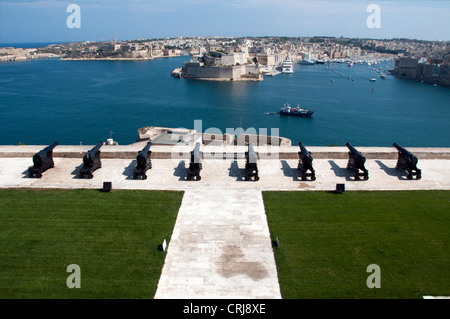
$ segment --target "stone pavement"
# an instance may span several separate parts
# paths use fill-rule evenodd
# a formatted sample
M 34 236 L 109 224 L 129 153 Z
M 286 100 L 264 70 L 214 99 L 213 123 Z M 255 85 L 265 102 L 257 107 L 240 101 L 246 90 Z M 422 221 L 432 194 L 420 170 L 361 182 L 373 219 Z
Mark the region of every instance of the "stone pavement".
M 210 159 L 203 161 L 202 179 L 198 181 L 185 181 L 189 162 L 185 160 L 157 159 L 152 160 L 153 168 L 147 172 L 148 180 L 132 180 L 132 173 L 137 161 L 130 159 L 102 159 L 102 168 L 94 172 L 94 179 L 78 179 L 78 172 L 82 165 L 82 159 L 76 158 L 55 158 L 55 167 L 45 172 L 41 179 L 32 179 L 27 177 L 27 168 L 33 164 L 31 158 L 1 158 L 0 165 L 0 188 L 102 188 L 103 181 L 111 181 L 113 189 L 175 190 L 210 189 L 216 188 L 223 189 L 293 190 L 334 190 L 337 183 L 345 183 L 346 190 L 407 190 L 450 189 L 450 160 L 444 159 L 429 159 L 419 160 L 418 166 L 422 171 L 422 180 L 406 180 L 406 172 L 395 170 L 396 160 L 390 159 L 368 159 L 365 166 L 369 171 L 369 181 L 354 181 L 352 173 L 346 169 L 347 159 L 315 159 L 313 163 L 316 173 L 317 181 L 300 181 L 300 173 L 297 169 L 298 160 L 293 159 L 279 160 L 258 160 L 258 166 L 261 179 L 257 182 L 244 180 L 245 159 L 232 160 Z
M 174 299 L 188 298 L 193 299 L 226 299 L 281 298 L 276 268 L 261 192 L 254 189 L 198 189 L 186 191 L 177 219 L 168 249 L 165 263 L 159 283 L 155 298 Z

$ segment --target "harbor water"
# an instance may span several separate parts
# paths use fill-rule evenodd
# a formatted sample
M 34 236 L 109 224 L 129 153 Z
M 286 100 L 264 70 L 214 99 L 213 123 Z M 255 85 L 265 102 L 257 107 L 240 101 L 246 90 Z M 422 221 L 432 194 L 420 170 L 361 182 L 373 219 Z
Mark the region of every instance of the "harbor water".
M 64 61 L 57 59 L 27 61 L 0 64 L 0 145 L 33 144 L 52 144 L 55 140 L 62 144 L 96 144 L 111 137 L 121 145 L 136 142 L 138 128 L 148 126 L 157 126 L 194 129 L 194 120 L 202 120 L 203 131 L 213 128 L 225 133 L 227 129 L 237 130 L 238 128 L 263 134 L 277 133 L 292 140 L 294 145 L 300 142 L 312 146 L 344 145 L 348 142 L 355 146 L 392 146 L 393 141 L 405 147 L 450 147 L 450 89 L 388 76 L 383 80 L 375 68 L 384 73 L 392 62 L 382 62 L 376 65 L 356 64 L 351 68 L 345 63 L 310 65 L 294 64 L 294 73 L 268 76 L 262 82 L 203 81 L 171 78 L 171 71 L 181 66 L 190 57 L 175 57 L 141 61 Z M 277 114 L 284 103 L 313 110 L 315 114 L 310 118 L 290 117 Z

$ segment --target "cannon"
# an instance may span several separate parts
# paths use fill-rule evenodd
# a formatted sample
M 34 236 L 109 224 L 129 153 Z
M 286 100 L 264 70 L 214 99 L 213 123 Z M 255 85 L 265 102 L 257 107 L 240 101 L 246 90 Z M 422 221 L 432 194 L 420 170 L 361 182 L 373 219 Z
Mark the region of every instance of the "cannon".
M 302 179 L 303 181 L 307 180 L 308 177 L 310 177 L 312 181 L 316 180 L 315 171 L 313 168 L 312 163 L 313 159 L 310 152 L 306 149 L 302 143 L 303 142 L 299 142 L 298 144 L 300 148 L 300 152 L 298 152 L 299 156 L 298 168 L 302 173 Z M 310 171 L 309 173 L 306 171 Z
M 190 164 L 188 169 L 187 180 L 192 180 L 194 177 L 197 181 L 201 180 L 200 172 L 202 168 L 202 158 L 203 152 L 200 151 L 200 143 L 196 143 L 195 147 L 193 151 L 191 151 Z
M 148 142 L 146 146 L 139 152 L 136 159 L 137 163 L 133 173 L 133 179 L 138 179 L 136 178 L 142 177 L 143 180 L 147 179 L 146 171 L 152 168 L 151 155 L 150 146 L 151 148 L 152 142 Z
M 418 160 L 416 156 L 404 148 L 400 146 L 396 143 L 393 143 L 393 145 L 398 151 L 398 160 L 396 165 L 396 169 L 402 170 L 406 170 L 408 174 L 407 178 L 411 181 L 415 175 L 417 180 L 421 179 L 421 171 L 417 166 Z
M 348 148 L 350 152 L 349 153 L 349 160 L 347 165 L 347 169 L 353 170 L 355 173 L 355 179 L 360 181 L 360 177 L 364 177 L 364 181 L 369 179 L 368 172 L 364 165 L 366 161 L 366 159 L 361 153 L 348 143 L 345 144 Z
M 100 148 L 102 147 L 103 143 L 104 142 L 99 142 L 97 145 L 86 153 L 83 158 L 83 166 L 80 170 L 79 178 L 84 178 L 84 176 L 88 176 L 88 178 L 92 179 L 93 177 L 93 172 L 98 169 L 102 166 L 101 162 L 100 153 Z
M 259 179 L 257 163 L 257 152 L 254 151 L 253 144 L 249 142 L 248 146 L 248 150 L 245 154 L 246 161 L 245 168 L 245 180 L 248 181 L 254 178 L 255 181 L 258 181 Z
M 49 169 L 54 167 L 53 154 L 53 150 L 59 143 L 55 141 L 54 143 L 48 146 L 37 153 L 33 157 L 33 166 L 28 168 L 28 174 L 30 178 L 42 178 L 42 173 Z

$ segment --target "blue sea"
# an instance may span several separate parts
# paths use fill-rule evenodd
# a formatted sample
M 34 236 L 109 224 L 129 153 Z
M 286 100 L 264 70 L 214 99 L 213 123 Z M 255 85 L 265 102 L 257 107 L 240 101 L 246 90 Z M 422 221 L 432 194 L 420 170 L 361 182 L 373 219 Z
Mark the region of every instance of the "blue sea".
M 202 120 L 202 131 L 214 128 L 224 133 L 229 129 L 255 130 L 262 134 L 279 131 L 279 135 L 291 139 L 294 145 L 301 141 L 306 145 L 315 146 L 342 145 L 348 142 L 355 146 L 392 146 L 393 141 L 405 147 L 450 147 L 450 89 L 389 76 L 383 80 L 372 68 L 386 69 L 388 62 L 372 66 L 358 64 L 350 68 L 344 63 L 334 63 L 327 70 L 326 65 L 307 66 L 295 64 L 293 74 L 280 74 L 273 77 L 267 77 L 261 82 L 213 82 L 171 78 L 171 70 L 181 66 L 190 57 L 176 57 L 141 61 L 64 61 L 52 59 L 7 63 L 0 63 L 0 145 L 33 144 L 49 144 L 57 140 L 60 144 L 95 144 L 112 136 L 119 144 L 129 144 L 136 141 L 138 128 L 146 126 L 158 126 L 194 129 L 194 120 Z M 312 118 L 285 117 L 275 113 L 285 104 L 298 105 L 315 111 Z M 369 81 L 373 76 L 377 82 Z

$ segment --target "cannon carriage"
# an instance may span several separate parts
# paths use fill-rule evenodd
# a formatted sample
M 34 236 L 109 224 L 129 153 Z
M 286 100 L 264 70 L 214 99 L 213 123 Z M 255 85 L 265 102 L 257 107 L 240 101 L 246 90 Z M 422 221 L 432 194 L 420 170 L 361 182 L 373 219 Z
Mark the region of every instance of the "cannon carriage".
M 133 179 L 138 179 L 140 176 L 143 180 L 147 179 L 146 171 L 152 168 L 151 155 L 150 146 L 151 148 L 152 142 L 148 142 L 146 146 L 139 152 L 136 159 L 137 163 L 133 173 Z
M 83 179 L 86 175 L 89 179 L 93 179 L 93 172 L 98 169 L 102 167 L 100 155 L 100 148 L 102 147 L 103 143 L 104 142 L 99 142 L 97 145 L 86 153 L 83 158 L 83 166 L 80 170 L 79 177 Z
M 364 180 L 369 180 L 368 171 L 365 167 L 366 158 L 364 157 L 362 153 L 355 149 L 350 143 L 346 143 L 346 145 L 349 150 L 349 160 L 347 165 L 347 169 L 354 171 L 355 175 L 355 180 L 360 180 L 360 177 L 363 177 Z
M 245 166 L 245 180 L 248 181 L 252 179 L 253 177 L 254 181 L 258 181 L 259 179 L 258 169 L 257 164 L 257 158 L 258 154 L 254 151 L 253 144 L 249 142 L 248 146 L 248 150 L 245 154 L 246 163 Z
M 193 151 L 191 151 L 190 162 L 189 168 L 188 169 L 187 180 L 192 180 L 193 178 L 198 181 L 201 180 L 200 172 L 202 169 L 202 160 L 203 152 L 200 151 L 200 143 L 196 143 L 195 147 Z
M 41 178 L 43 173 L 45 171 L 54 167 L 53 154 L 53 149 L 60 144 L 56 140 L 54 143 L 48 146 L 37 153 L 33 157 L 33 166 L 28 168 L 28 174 L 30 178 Z
M 313 181 L 316 180 L 315 171 L 312 165 L 313 159 L 310 152 L 309 152 L 302 143 L 303 142 L 299 142 L 300 152 L 298 152 L 299 157 L 298 168 L 302 173 L 302 181 L 306 181 L 308 177 Z
M 404 148 L 400 146 L 396 143 L 393 143 L 393 145 L 398 151 L 398 158 L 396 166 L 396 169 L 401 170 L 406 170 L 408 174 L 407 178 L 410 180 L 415 176 L 417 180 L 421 179 L 421 171 L 417 166 L 418 160 L 416 156 Z

